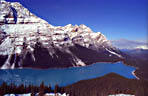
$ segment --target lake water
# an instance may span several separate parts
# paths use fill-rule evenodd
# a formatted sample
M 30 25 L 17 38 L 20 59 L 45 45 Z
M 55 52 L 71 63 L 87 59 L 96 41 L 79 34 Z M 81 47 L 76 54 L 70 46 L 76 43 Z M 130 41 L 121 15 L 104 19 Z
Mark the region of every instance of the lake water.
M 5 70 L 0 70 L 0 82 L 5 81 L 9 83 L 14 82 L 17 84 L 22 84 L 20 83 L 28 84 L 32 84 L 39 85 L 43 80 L 46 85 L 50 84 L 52 87 L 56 84 L 63 86 L 71 84 L 81 80 L 89 79 L 99 77 L 109 73 L 112 72 L 116 73 L 128 78 L 135 78 L 132 74 L 131 72 L 134 70 L 135 70 L 135 68 L 122 64 L 122 62 L 118 62 L 113 64 L 111 63 L 97 63 L 89 66 L 83 67 L 68 68 L 60 69 L 43 69 L 45 70 L 38 69 L 23 69 Z

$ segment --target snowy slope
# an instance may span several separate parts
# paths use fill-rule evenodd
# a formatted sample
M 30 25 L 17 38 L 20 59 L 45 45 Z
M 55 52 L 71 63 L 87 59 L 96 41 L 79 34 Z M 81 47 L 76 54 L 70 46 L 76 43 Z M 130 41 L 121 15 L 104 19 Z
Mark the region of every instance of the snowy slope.
M 117 94 L 113 95 L 107 95 L 110 96 L 134 96 L 136 95 L 124 94 Z
M 64 93 L 65 94 L 57 93 L 58 94 L 52 93 L 46 93 L 45 96 L 70 96 L 68 94 Z M 27 93 L 29 94 L 7 94 L 3 96 L 31 96 L 31 93 Z M 38 93 L 34 96 L 39 96 Z
M 83 24 L 79 25 L 74 25 L 69 24 L 65 26 L 54 26 L 49 24 L 45 21 L 31 13 L 28 9 L 24 8 L 20 3 L 16 2 L 7 2 L 3 0 L 1 1 L 0 2 L 0 60 L 0 68 L 3 69 L 10 69 L 27 67 L 36 68 L 46 68 L 61 67 L 84 66 L 97 62 L 112 62 L 119 61 L 123 59 L 119 51 L 111 45 L 111 44 L 101 32 L 94 32 L 88 27 Z

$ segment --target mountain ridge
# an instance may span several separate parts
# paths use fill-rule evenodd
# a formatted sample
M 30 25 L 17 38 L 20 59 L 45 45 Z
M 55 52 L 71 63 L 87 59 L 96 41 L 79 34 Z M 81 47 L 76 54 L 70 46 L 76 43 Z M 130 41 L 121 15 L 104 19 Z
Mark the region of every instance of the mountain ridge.
M 93 63 L 94 62 L 114 62 L 123 60 L 123 58 L 120 54 L 120 51 L 115 48 L 111 44 L 102 33 L 99 32 L 95 33 L 88 27 L 83 24 L 74 26 L 70 24 L 67 25 L 63 27 L 61 26 L 54 26 L 45 21 L 31 13 L 28 9 L 24 8 L 20 3 L 16 2 L 7 2 L 3 0 L 0 3 L 1 10 L 0 11 L 0 55 L 1 61 L 0 68 L 3 69 L 10 69 L 27 67 L 38 68 L 61 67 L 81 66 L 85 66 Z
M 136 96 L 146 96 L 148 95 L 147 91 L 148 85 L 148 81 L 144 80 L 130 79 L 123 77 L 115 73 L 111 73 L 104 75 L 104 76 L 92 79 L 84 80 L 79 81 L 73 84 L 69 85 L 65 87 L 64 88 L 66 93 L 70 94 L 72 96 L 93 96 L 91 95 L 96 96 L 106 96 L 116 94 L 130 94 Z

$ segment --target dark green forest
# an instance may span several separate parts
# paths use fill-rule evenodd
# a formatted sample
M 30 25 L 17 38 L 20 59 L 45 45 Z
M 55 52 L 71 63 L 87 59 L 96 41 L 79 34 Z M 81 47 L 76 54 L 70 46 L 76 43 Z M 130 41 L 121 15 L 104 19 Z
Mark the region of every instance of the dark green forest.
M 7 82 L 3 82 L 0 87 L 0 96 L 2 96 L 5 94 L 18 94 L 31 93 L 32 96 L 35 96 L 36 93 L 39 93 L 39 96 L 43 96 L 46 93 L 66 93 L 70 95 L 71 96 L 107 96 L 113 94 L 129 94 L 137 96 L 148 96 L 148 81 L 144 80 L 130 79 L 126 78 L 114 73 L 111 73 L 104 76 L 93 79 L 86 80 L 82 80 L 78 82 L 71 85 L 70 85 L 63 87 L 58 86 L 60 85 L 55 85 L 54 89 L 51 88 L 50 83 L 48 86 L 44 84 L 44 82 L 41 83 L 40 86 L 30 85 L 27 86 L 22 84 L 18 86 L 12 83 L 10 84 L 5 83 Z
M 31 96 L 35 96 L 36 93 L 39 93 L 39 96 L 42 96 L 46 93 L 63 93 L 64 92 L 61 86 L 60 88 L 58 85 L 55 85 L 55 87 L 53 90 L 49 84 L 49 86 L 45 86 L 43 81 L 40 85 L 41 86 L 30 85 L 26 86 L 23 84 L 22 84 L 18 86 L 14 85 L 16 84 L 10 83 L 12 84 L 8 84 L 5 82 L 4 81 L 0 87 L 0 96 L 3 96 L 5 94 L 20 94 L 31 93 Z
M 131 79 L 126 78 L 114 73 L 109 73 L 111 74 L 108 74 L 104 76 L 93 79 L 86 80 L 82 80 L 74 84 L 64 87 L 64 91 L 69 94 L 71 95 L 69 96 L 107 96 L 113 94 L 118 94 L 120 93 L 125 94 L 129 94 L 137 96 L 148 96 L 148 82 L 147 80 L 143 80 Z

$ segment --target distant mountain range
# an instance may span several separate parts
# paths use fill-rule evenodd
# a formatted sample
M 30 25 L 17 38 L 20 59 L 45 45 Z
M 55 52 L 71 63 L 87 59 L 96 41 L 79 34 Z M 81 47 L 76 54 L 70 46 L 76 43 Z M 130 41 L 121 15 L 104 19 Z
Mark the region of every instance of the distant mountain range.
M 137 41 L 124 39 L 120 39 L 118 40 L 112 40 L 111 42 L 113 45 L 114 46 L 120 49 L 148 49 L 148 42 L 144 41 Z
M 100 62 L 110 62 L 123 61 L 123 57 L 119 54 L 122 53 L 117 49 L 111 45 L 111 44 L 102 33 L 98 32 L 94 32 L 88 27 L 82 24 L 78 26 L 79 25 L 74 26 L 70 24 L 63 27 L 61 26 L 54 26 L 49 24 L 44 20 L 36 16 L 30 12 L 19 3 L 17 2 L 6 2 L 5 0 L 1 0 L 0 3 L 1 7 L 0 12 L 0 68 L 3 69 L 26 68 L 59 68 L 68 67 L 85 66 L 93 63 Z

